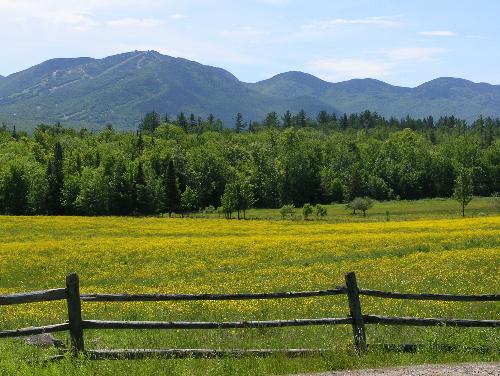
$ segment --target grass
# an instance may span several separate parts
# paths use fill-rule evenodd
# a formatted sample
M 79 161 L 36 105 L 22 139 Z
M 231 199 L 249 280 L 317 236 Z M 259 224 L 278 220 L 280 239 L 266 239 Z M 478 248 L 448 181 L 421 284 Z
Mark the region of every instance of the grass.
M 407 200 L 376 202 L 373 207 L 367 211 L 367 216 L 363 217 L 362 212 L 352 215 L 352 210 L 346 208 L 346 204 L 336 204 L 326 205 L 327 211 L 327 215 L 322 218 L 318 218 L 314 215 L 310 216 L 311 221 L 319 219 L 325 221 L 338 223 L 346 222 L 387 221 L 385 220 L 396 221 L 427 219 L 452 218 L 461 217 L 461 206 L 457 201 L 445 198 L 433 198 L 435 199 Z M 466 208 L 466 216 L 473 217 L 497 214 L 499 210 L 495 203 L 495 199 L 488 197 L 475 197 Z M 246 219 L 257 219 L 280 220 L 281 216 L 278 209 L 251 209 L 247 211 Z M 211 214 L 196 214 L 191 215 L 195 217 L 218 218 L 219 214 L 215 213 Z M 297 208 L 296 211 L 295 219 L 302 220 L 301 208 Z
M 329 219 L 322 221 L 278 221 L 275 210 L 253 211 L 249 214 L 262 218 L 269 215 L 273 220 L 247 221 L 208 220 L 200 218 L 36 217 L 0 217 L 0 294 L 59 287 L 63 287 L 66 273 L 79 272 L 82 292 L 257 292 L 329 288 L 343 283 L 343 273 L 355 270 L 361 287 L 395 291 L 461 293 L 496 293 L 500 280 L 500 219 L 488 199 L 475 199 L 470 205 L 467 218 L 458 218 L 459 209 L 454 201 L 430 200 L 415 202 L 396 202 L 377 204 L 366 218 L 353 216 L 339 206 L 329 210 Z M 109 375 L 120 374 L 232 375 L 281 374 L 404 364 L 499 360 L 500 340 L 497 329 L 468 329 L 371 326 L 367 327 L 368 343 L 422 343 L 427 346 L 415 354 L 371 350 L 364 358 L 353 354 L 351 328 L 347 326 L 230 330 L 172 331 L 85 331 L 86 348 L 322 348 L 331 350 L 322 357 L 291 359 L 276 357 L 264 359 L 243 359 L 110 361 L 64 360 L 53 365 L 29 364 L 27 360 L 45 358 L 56 350 L 29 347 L 20 339 L 0 339 L 0 374 L 78 375 L 97 374 Z M 349 313 L 345 296 L 263 301 L 129 303 L 83 303 L 83 316 L 88 319 L 210 321 L 342 317 Z M 391 300 L 362 297 L 364 313 L 405 316 L 498 319 L 500 311 L 498 303 L 471 303 Z M 0 306 L 0 330 L 66 321 L 65 302 L 48 302 L 18 306 Z M 438 344 L 457 345 L 457 351 L 446 352 L 435 350 Z M 395 213 L 386 223 L 384 205 Z M 67 334 L 56 335 L 67 343 Z

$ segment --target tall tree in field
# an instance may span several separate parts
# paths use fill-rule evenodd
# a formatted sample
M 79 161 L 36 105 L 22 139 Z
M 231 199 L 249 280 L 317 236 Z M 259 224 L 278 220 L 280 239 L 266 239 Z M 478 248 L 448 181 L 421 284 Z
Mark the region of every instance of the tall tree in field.
M 63 214 L 63 189 L 64 185 L 63 162 L 63 150 L 61 144 L 57 141 L 54 146 L 52 159 L 48 161 L 47 172 L 48 189 L 47 206 L 49 214 Z
M 165 209 L 169 214 L 169 216 L 179 208 L 180 202 L 180 196 L 179 189 L 177 183 L 177 176 L 174 164 L 172 158 L 168 165 L 165 176 Z
M 462 216 L 465 217 L 465 207 L 469 204 L 473 197 L 473 189 L 472 168 L 460 168 L 455 183 L 453 197 L 461 204 L 462 208 Z
M 253 192 L 253 188 L 249 182 L 244 178 L 240 178 L 236 183 L 235 192 L 236 190 L 236 209 L 238 213 L 238 219 L 240 219 L 240 213 L 243 212 L 243 219 L 246 219 L 246 212 L 255 202 L 254 194 Z

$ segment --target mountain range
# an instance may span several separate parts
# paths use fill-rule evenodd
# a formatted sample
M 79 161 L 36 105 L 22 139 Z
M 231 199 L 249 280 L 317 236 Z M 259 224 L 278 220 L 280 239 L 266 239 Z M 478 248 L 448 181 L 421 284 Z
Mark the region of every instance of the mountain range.
M 136 128 L 143 114 L 153 110 L 173 116 L 181 111 L 205 117 L 211 113 L 222 120 L 226 126 L 232 126 L 236 112 L 241 112 L 246 120 L 260 121 L 268 112 L 275 111 L 281 114 L 287 110 L 297 112 L 303 109 L 313 118 L 321 109 L 338 114 L 360 112 L 366 110 L 375 111 L 387 117 L 403 117 L 407 115 L 418 117 L 453 115 L 471 121 L 480 116 L 500 117 L 500 86 L 473 82 L 456 78 L 438 78 L 413 88 L 395 86 L 373 79 L 356 79 L 332 84 L 304 72 L 286 72 L 256 83 L 244 83 L 226 70 L 183 59 L 163 55 L 155 51 L 134 51 L 98 59 L 86 57 L 53 59 L 6 77 L 0 76 L 0 121 L 29 130 L 39 123 L 52 123 L 59 121 L 65 125 L 79 127 L 98 128 L 110 123 L 120 129 Z

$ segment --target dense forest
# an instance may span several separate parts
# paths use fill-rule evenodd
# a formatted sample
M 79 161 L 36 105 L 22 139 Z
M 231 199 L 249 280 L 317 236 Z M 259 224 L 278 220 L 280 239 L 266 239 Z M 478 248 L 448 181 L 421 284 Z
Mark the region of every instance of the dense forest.
M 207 208 L 223 207 L 225 211 L 245 210 L 250 207 L 278 207 L 287 204 L 346 202 L 356 197 L 369 197 L 379 200 L 451 196 L 461 171 L 470 171 L 474 194 L 488 196 L 500 191 L 500 119 L 481 118 L 470 124 L 453 116 L 437 119 L 386 119 L 372 112 L 340 116 L 321 111 L 314 120 L 302 111 L 297 114 L 286 113 L 282 116 L 271 112 L 262 123 L 246 123 L 241 114 L 236 114 L 234 128 L 223 128 L 222 123 L 211 116 L 205 119 L 181 113 L 175 120 L 153 112 L 146 115 L 135 132 L 116 132 L 111 125 L 100 131 L 66 129 L 60 124 L 38 126 L 31 135 L 4 125 L 0 128 L 0 213 L 12 214 L 148 215 L 162 213 L 185 213 Z

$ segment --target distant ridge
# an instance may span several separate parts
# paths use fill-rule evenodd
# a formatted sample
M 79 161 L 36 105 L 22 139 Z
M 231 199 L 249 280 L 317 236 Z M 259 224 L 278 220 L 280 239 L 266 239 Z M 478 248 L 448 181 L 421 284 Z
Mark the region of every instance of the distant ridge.
M 59 120 L 65 125 L 93 127 L 97 128 L 111 122 L 116 128 L 129 129 L 135 128 L 143 114 L 152 110 L 173 115 L 183 112 L 205 117 L 211 113 L 225 122 L 226 126 L 232 126 L 235 114 L 241 111 L 246 121 L 258 121 L 263 119 L 268 112 L 274 111 L 282 113 L 289 109 L 294 113 L 303 109 L 313 118 L 321 110 L 338 113 L 352 113 L 366 110 L 375 111 L 387 117 L 419 117 L 453 115 L 471 121 L 480 116 L 500 117 L 500 86 L 448 77 L 437 78 L 414 88 L 397 87 L 375 79 L 357 79 L 336 83 L 327 82 L 307 73 L 293 71 L 279 74 L 269 79 L 254 83 L 243 83 L 225 69 L 204 65 L 193 61 L 163 55 L 155 51 L 133 51 L 98 59 L 87 57 L 52 59 L 22 71 L 0 78 L 0 120 L 30 129 L 40 122 L 52 123 Z

